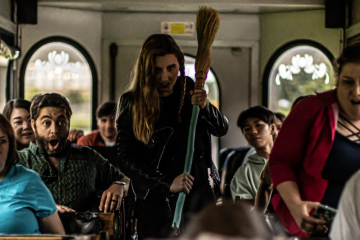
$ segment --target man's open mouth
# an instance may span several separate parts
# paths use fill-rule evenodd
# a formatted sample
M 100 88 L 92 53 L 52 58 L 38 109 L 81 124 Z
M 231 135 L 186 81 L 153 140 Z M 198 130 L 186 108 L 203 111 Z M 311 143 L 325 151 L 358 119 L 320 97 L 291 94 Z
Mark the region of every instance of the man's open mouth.
M 59 141 L 57 139 L 53 139 L 55 140 L 52 140 L 49 142 L 51 147 L 51 150 L 56 150 L 57 149 L 59 145 Z

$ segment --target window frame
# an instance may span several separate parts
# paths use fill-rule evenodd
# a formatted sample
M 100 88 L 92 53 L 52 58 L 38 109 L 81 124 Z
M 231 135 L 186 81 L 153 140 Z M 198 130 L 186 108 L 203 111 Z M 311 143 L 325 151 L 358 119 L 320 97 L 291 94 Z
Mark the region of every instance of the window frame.
M 270 82 L 269 80 L 271 72 L 272 69 L 275 63 L 282 54 L 292 48 L 300 46 L 306 46 L 313 47 L 317 49 L 323 53 L 329 60 L 333 64 L 335 59 L 334 57 L 330 51 L 324 46 L 317 42 L 311 40 L 307 40 L 306 39 L 302 40 L 297 40 L 286 43 L 276 50 L 268 61 L 262 78 L 262 105 L 268 108 L 270 92 L 269 91 L 269 86 Z
M 25 84 L 24 79 L 25 81 L 25 75 L 26 69 L 30 59 L 36 51 L 44 45 L 51 43 L 58 42 L 64 43 L 69 45 L 73 47 L 79 51 L 83 56 L 86 60 L 89 66 L 92 76 L 92 100 L 91 115 L 92 113 L 91 120 L 91 129 L 93 130 L 97 128 L 96 119 L 96 110 L 98 103 L 98 76 L 95 64 L 87 50 L 80 44 L 74 40 L 66 37 L 60 36 L 53 36 L 51 37 L 45 38 L 41 40 L 36 43 L 29 49 L 25 55 L 20 67 L 19 86 L 19 97 L 24 99 Z
M 15 77 L 15 72 L 13 68 L 14 60 L 9 60 L 8 63 L 6 75 L 5 92 L 5 96 L 6 102 L 7 102 L 11 99 L 15 98 L 15 91 L 14 87 Z M 9 46 L 15 46 L 15 35 L 12 33 L 2 28 L 0 28 L 0 39 L 1 39 L 6 42 Z

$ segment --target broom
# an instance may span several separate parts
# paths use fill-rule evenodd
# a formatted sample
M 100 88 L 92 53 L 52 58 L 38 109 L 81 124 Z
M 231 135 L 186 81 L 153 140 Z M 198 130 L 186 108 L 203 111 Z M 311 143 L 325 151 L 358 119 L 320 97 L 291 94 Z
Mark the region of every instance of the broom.
M 195 73 L 196 80 L 195 85 L 195 89 L 203 89 L 208 72 L 210 68 L 211 58 L 211 48 L 217 31 L 220 24 L 220 20 L 217 10 L 203 6 L 197 11 L 196 25 L 198 48 L 196 58 L 195 67 L 196 75 Z M 193 159 L 195 136 L 197 121 L 200 108 L 198 105 L 193 105 L 192 114 L 190 125 L 185 163 L 184 173 L 190 174 Z M 180 224 L 183 207 L 185 200 L 186 194 L 182 191 L 179 195 L 177 202 L 173 221 L 174 235 L 178 235 L 180 232 Z

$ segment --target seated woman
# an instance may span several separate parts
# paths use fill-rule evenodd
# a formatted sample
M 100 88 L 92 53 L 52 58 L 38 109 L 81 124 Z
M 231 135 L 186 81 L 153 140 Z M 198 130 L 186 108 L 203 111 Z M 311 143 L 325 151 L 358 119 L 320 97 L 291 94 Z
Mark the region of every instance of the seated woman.
M 15 165 L 18 161 L 14 132 L 10 124 L 2 114 L 0 114 L 0 220 L 0 234 L 38 234 L 42 233 L 65 234 L 63 227 L 57 212 L 55 203 L 49 191 L 39 176 L 33 171 L 19 165 Z
M 273 186 L 280 193 L 274 195 L 272 202 L 276 213 L 282 224 L 291 234 L 299 237 L 313 235 L 317 225 L 322 225 L 326 222 L 312 217 L 311 213 L 320 203 L 337 209 L 340 196 L 347 180 L 359 169 L 360 144 L 360 42 L 346 47 L 337 61 L 338 67 L 336 89 L 310 96 L 300 101 L 291 111 L 283 125 L 270 155 L 269 165 Z
M 29 146 L 30 142 L 34 141 L 35 137 L 34 133 L 31 127 L 30 112 L 30 107 L 31 103 L 29 101 L 22 99 L 13 99 L 8 102 L 5 106 L 3 110 L 3 114 L 7 119 L 10 123 L 14 131 L 17 148 L 17 150 L 21 150 Z

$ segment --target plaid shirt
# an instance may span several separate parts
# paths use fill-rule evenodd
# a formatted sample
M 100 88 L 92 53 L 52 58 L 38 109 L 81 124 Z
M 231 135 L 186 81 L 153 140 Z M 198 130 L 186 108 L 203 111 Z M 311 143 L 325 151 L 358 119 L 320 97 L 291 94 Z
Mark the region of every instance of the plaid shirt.
M 37 172 L 51 192 L 56 203 L 62 205 L 67 206 L 77 211 L 85 211 L 90 210 L 91 206 L 98 202 L 95 190 L 95 186 L 99 184 L 109 187 L 114 181 L 118 181 L 126 176 L 121 171 L 116 169 L 104 158 L 100 154 L 88 147 L 72 145 L 67 141 L 65 149 L 65 154 L 59 158 L 58 169 L 51 165 L 45 158 L 43 149 L 32 143 L 28 148 L 19 151 L 20 164 Z

